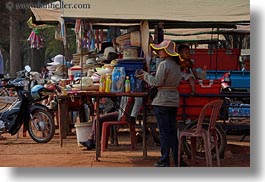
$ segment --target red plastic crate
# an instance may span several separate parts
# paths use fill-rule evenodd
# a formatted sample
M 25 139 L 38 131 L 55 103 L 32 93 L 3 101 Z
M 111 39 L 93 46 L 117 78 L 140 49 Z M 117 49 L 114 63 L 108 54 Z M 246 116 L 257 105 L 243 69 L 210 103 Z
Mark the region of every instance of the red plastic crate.
M 219 94 L 221 90 L 221 81 L 219 80 L 195 80 L 195 90 L 197 94 Z M 182 94 L 187 94 L 191 93 L 191 86 L 189 81 L 186 81 L 182 80 L 179 85 L 178 88 L 179 93 Z
M 197 68 L 203 68 L 204 65 L 207 65 L 207 70 L 239 70 L 239 63 L 240 49 L 212 49 L 214 50 L 206 49 L 195 49 L 191 50 L 191 57 L 194 61 L 196 69 Z
M 184 97 L 180 97 L 180 106 L 178 110 L 177 116 L 177 120 L 187 119 L 196 120 L 197 120 L 203 106 L 209 102 L 214 100 L 221 99 L 218 97 L 185 97 L 185 101 L 186 103 L 184 106 Z M 184 107 L 185 109 L 186 118 L 182 118 L 182 117 L 184 113 Z M 210 115 L 210 111 L 205 112 L 208 114 L 209 115 Z

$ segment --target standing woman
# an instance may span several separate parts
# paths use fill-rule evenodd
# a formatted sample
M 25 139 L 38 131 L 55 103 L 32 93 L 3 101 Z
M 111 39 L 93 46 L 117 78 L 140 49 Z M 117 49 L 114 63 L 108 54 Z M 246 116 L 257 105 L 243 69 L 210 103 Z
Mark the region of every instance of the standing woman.
M 179 85 L 181 78 L 181 72 L 179 64 L 180 59 L 179 55 L 176 51 L 176 44 L 169 40 L 165 40 L 159 44 L 149 44 L 157 53 L 162 60 L 159 64 L 156 72 L 155 77 L 142 70 L 135 76 L 139 79 L 143 80 L 149 84 L 153 86 L 158 86 L 158 92 L 155 98 L 153 99 L 152 104 L 154 108 L 154 112 L 156 117 L 159 131 L 160 138 L 161 156 L 160 160 L 153 165 L 156 167 L 170 167 L 170 148 L 173 155 L 174 165 L 177 166 L 178 161 L 177 157 L 178 153 L 178 140 L 177 136 L 176 119 L 177 112 L 179 105 L 179 91 L 175 88 Z

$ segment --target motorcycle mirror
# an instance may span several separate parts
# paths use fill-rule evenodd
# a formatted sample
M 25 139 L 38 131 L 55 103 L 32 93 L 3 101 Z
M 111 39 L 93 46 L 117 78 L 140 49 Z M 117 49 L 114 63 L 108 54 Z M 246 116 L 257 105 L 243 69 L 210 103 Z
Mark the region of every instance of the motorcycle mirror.
M 23 68 L 28 72 L 32 71 L 31 70 L 31 67 L 28 65 L 27 65 Z

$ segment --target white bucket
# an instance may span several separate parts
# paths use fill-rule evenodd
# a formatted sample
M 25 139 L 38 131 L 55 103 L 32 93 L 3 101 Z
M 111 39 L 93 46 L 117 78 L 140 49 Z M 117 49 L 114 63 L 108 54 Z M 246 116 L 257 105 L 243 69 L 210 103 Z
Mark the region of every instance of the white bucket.
M 79 123 L 75 123 L 76 132 L 77 142 L 77 143 L 79 147 L 83 146 L 78 142 L 88 141 L 86 140 L 91 139 L 92 126 L 92 123 L 86 122 L 83 122 Z

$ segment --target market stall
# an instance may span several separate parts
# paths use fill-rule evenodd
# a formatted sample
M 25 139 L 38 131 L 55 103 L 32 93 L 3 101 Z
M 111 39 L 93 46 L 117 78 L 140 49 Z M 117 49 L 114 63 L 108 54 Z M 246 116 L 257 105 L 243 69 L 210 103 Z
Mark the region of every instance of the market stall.
M 250 23 L 250 18 L 249 1 L 245 0 L 229 1 L 223 2 L 216 0 L 212 0 L 200 2 L 192 0 L 188 0 L 181 3 L 177 3 L 173 0 L 165 2 L 152 0 L 142 1 L 138 0 L 134 1 L 125 1 L 121 2 L 117 0 L 104 1 L 96 0 L 89 1 L 81 0 L 74 1 L 72 0 L 65 0 L 61 3 L 69 8 L 63 8 L 61 14 L 65 24 L 74 22 L 75 30 L 77 37 L 77 42 L 78 46 L 77 53 L 73 55 L 73 61 L 77 66 L 67 71 L 70 77 L 79 71 L 79 75 L 87 77 L 92 76 L 87 68 L 91 68 L 91 62 L 95 63 L 95 58 L 99 56 L 94 54 L 93 48 L 100 46 L 95 46 L 95 40 L 100 40 L 101 44 L 104 39 L 104 33 L 100 30 L 112 27 L 118 27 L 127 30 L 123 33 L 115 38 L 120 43 L 119 58 L 123 58 L 127 44 L 136 45 L 140 48 L 139 54 L 133 56 L 135 62 L 131 63 L 135 67 L 131 70 L 126 70 L 132 73 L 139 67 L 148 69 L 150 64 L 149 35 L 150 31 L 154 30 L 154 41 L 159 42 L 165 38 L 164 33 L 170 32 L 170 29 L 177 28 L 236 28 L 237 24 L 245 25 Z M 98 138 L 96 148 L 96 160 L 100 155 L 100 142 Z M 143 130 L 143 148 L 146 149 L 145 138 L 145 130 Z M 75 89 L 78 94 L 78 89 L 82 91 L 87 90 L 82 87 L 82 80 L 80 86 Z M 92 82 L 99 84 L 100 75 Z M 97 130 L 99 132 L 99 125 L 97 121 Z M 139 62 L 139 60 L 143 61 L 144 65 Z M 133 54 L 129 50 L 127 54 Z M 100 135 L 97 131 L 97 139 Z M 123 61 L 117 64 L 124 64 Z M 98 91 L 99 87 L 94 90 Z M 144 157 L 146 153 L 144 149 Z M 145 122 L 143 126 L 145 129 Z

